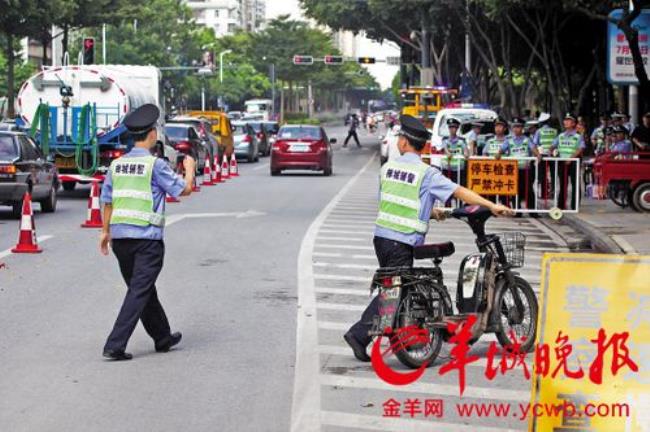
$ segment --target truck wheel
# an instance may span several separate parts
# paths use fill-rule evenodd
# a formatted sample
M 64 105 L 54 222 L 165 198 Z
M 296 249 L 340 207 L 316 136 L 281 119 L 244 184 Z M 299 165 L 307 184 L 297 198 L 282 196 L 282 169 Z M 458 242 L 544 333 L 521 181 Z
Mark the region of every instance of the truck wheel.
M 57 199 L 57 185 L 53 183 L 51 187 L 50 192 L 48 196 L 45 200 L 39 202 L 41 206 L 41 211 L 45 213 L 52 213 L 56 211 Z
M 73 191 L 75 189 L 76 183 L 77 182 L 63 182 L 62 185 L 64 191 L 69 192 Z
M 637 211 L 644 212 L 650 212 L 650 182 L 646 182 L 641 184 L 636 187 L 633 193 L 632 198 L 632 202 L 634 207 Z

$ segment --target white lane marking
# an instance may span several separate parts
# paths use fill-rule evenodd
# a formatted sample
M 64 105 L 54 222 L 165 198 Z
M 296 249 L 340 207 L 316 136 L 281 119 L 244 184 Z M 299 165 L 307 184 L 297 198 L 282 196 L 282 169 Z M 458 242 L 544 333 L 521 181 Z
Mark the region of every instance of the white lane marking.
M 346 331 L 349 329 L 350 325 L 345 323 L 340 322 L 318 321 L 318 328 L 320 329 L 329 330 Z M 346 350 L 346 355 L 350 355 L 350 351 L 348 347 Z
M 263 169 L 268 169 L 269 167 L 269 163 L 266 163 L 262 164 L 251 169 L 255 171 Z
M 356 264 L 340 263 L 318 262 L 314 262 L 312 266 L 319 267 L 329 267 L 345 269 L 351 269 L 376 270 L 378 267 L 378 265 L 370 265 Z
M 266 214 L 266 213 L 250 209 L 242 212 L 233 212 L 211 213 L 199 213 L 177 214 L 171 215 L 166 218 L 165 226 L 167 227 L 181 221 L 185 219 L 204 218 L 232 217 L 239 218 L 244 218 L 262 216 Z
M 442 431 L 447 432 L 458 432 L 470 430 L 478 432 L 515 432 L 518 430 L 512 429 L 486 426 L 468 425 L 460 423 L 455 424 L 446 422 L 436 421 L 417 420 L 398 417 L 394 418 L 377 415 L 356 414 L 344 412 L 330 411 L 321 411 L 321 420 L 322 424 L 339 428 L 346 428 L 363 430 L 382 431 L 436 432 Z
M 41 243 L 53 238 L 55 236 L 51 235 L 45 235 L 41 236 L 37 236 L 37 243 Z M 18 255 L 11 252 L 11 248 L 0 252 L 0 259 L 4 258 L 11 255 Z
M 372 230 L 374 227 L 374 222 L 370 223 L 365 223 L 347 222 L 343 223 L 335 222 L 329 222 L 325 224 L 324 223 L 323 228 L 348 228 L 363 229 L 367 229 Z
M 331 386 L 370 389 L 385 390 L 395 392 L 396 390 L 395 386 L 387 383 L 376 377 L 369 378 L 361 377 L 321 374 L 320 381 L 321 385 Z M 466 386 L 463 395 L 464 398 L 496 399 L 507 401 L 526 402 L 530 400 L 530 391 L 523 391 L 503 389 L 491 387 L 484 387 Z M 439 396 L 445 396 L 458 397 L 458 385 L 435 384 L 422 381 L 418 381 L 405 386 L 400 386 L 397 391 L 406 392 L 420 393 Z M 349 356 L 352 352 L 348 347 L 347 351 Z
M 372 279 L 371 277 L 361 277 L 345 275 L 340 275 L 318 274 L 313 274 L 314 279 L 335 280 L 356 281 L 361 282 L 365 282 L 370 283 Z
M 364 234 L 371 235 L 374 233 L 371 231 L 366 232 L 368 233 L 360 233 L 359 230 L 353 230 L 355 231 L 349 230 L 329 229 L 322 229 L 321 228 L 320 233 L 333 234 Z
M 340 311 L 356 311 L 361 312 L 365 310 L 367 306 L 351 304 L 337 303 L 317 302 L 316 305 L 318 309 L 322 309 Z
M 319 432 L 321 428 L 320 419 L 321 402 L 320 395 L 320 385 L 317 379 L 320 367 L 319 360 L 319 355 L 316 349 L 318 336 L 316 298 L 314 290 L 316 276 L 313 272 L 311 255 L 314 249 L 318 232 L 325 220 L 346 193 L 350 190 L 357 180 L 374 163 L 377 152 L 373 152 L 368 161 L 343 187 L 321 212 L 312 223 L 306 233 L 301 244 L 297 262 L 298 298 L 298 307 L 296 337 L 296 356 L 291 418 L 291 432 Z
M 342 288 L 321 287 L 317 287 L 315 290 L 316 293 L 321 294 L 349 295 L 362 296 L 360 297 L 370 298 L 370 291 L 367 287 L 358 289 Z
M 371 246 L 366 246 L 358 245 L 360 246 L 352 245 L 351 245 L 329 244 L 319 244 L 315 247 L 320 248 L 325 248 L 344 249 L 365 250 L 375 251 L 373 250 L 375 249 Z
M 320 236 L 319 234 L 319 240 L 324 240 L 345 241 L 357 241 L 366 243 L 368 242 L 368 238 L 363 238 L 343 237 L 338 237 Z

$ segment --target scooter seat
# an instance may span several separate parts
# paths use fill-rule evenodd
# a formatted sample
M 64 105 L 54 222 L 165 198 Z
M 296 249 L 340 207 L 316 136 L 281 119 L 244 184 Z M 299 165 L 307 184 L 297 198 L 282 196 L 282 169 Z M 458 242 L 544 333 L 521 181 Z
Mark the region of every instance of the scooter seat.
M 452 255 L 455 251 L 455 247 L 453 242 L 442 242 L 444 243 L 431 244 L 423 245 L 414 247 L 414 259 L 437 259 L 447 257 Z

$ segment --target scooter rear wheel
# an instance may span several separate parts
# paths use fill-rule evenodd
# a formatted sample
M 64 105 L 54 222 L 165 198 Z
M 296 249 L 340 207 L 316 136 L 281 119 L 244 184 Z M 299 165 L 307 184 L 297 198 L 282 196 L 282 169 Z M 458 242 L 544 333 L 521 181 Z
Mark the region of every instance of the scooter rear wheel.
M 537 328 L 538 310 L 538 304 L 536 296 L 533 290 L 527 281 L 520 277 L 514 276 L 515 285 L 514 290 L 521 300 L 524 310 L 523 316 L 521 316 L 515 304 L 512 290 L 505 286 L 500 291 L 496 299 L 494 307 L 494 312 L 498 311 L 496 336 L 502 347 L 507 348 L 516 343 L 520 344 L 520 352 L 530 352 L 535 342 Z M 511 336 L 514 332 L 514 338 Z

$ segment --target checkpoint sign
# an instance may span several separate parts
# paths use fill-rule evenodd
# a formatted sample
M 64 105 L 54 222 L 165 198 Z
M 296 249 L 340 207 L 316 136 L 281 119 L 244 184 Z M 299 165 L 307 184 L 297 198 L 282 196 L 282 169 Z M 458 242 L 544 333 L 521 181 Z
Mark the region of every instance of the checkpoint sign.
M 542 265 L 538 338 L 538 343 L 556 345 L 560 335 L 567 337 L 572 349 L 567 361 L 570 370 L 584 369 L 585 378 L 576 379 L 560 374 L 553 378 L 549 375 L 533 375 L 531 404 L 572 404 L 580 410 L 576 415 L 563 413 L 557 416 L 530 416 L 529 431 L 539 432 L 596 431 L 647 431 L 650 423 L 650 256 L 636 256 L 565 253 L 561 254 L 545 254 Z M 626 346 L 629 350 L 629 357 L 638 365 L 638 371 L 622 368 L 614 375 L 612 367 L 616 350 L 611 347 L 604 352 L 601 383 L 596 383 L 589 378 L 598 353 L 598 345 L 593 342 L 599 338 L 602 328 L 609 337 L 627 332 Z M 613 408 L 627 403 L 628 416 Z
M 468 188 L 481 195 L 515 196 L 517 193 L 518 169 L 517 160 L 475 160 L 471 159 L 468 161 L 467 178 Z

